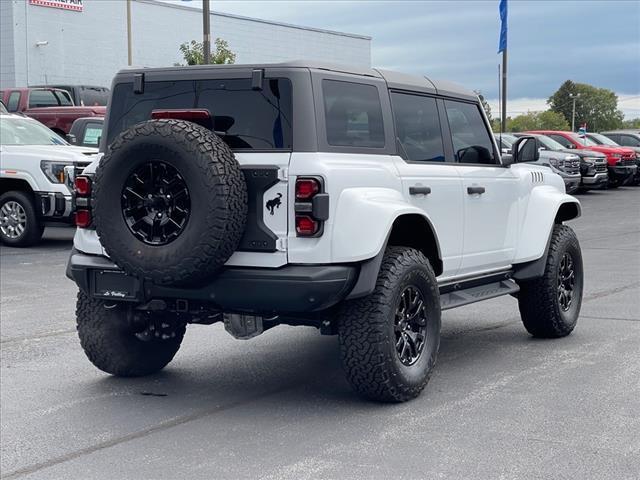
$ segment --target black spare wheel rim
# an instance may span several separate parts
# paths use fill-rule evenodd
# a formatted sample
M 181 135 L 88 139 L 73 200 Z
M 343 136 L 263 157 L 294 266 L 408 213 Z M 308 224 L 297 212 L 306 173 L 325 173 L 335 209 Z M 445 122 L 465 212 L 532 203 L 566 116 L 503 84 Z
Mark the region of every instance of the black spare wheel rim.
M 426 306 L 421 292 L 417 287 L 410 285 L 403 290 L 399 298 L 398 304 L 395 311 L 395 320 L 394 327 L 396 352 L 402 364 L 409 366 L 415 364 L 418 360 L 423 352 L 427 336 L 427 320 Z
M 569 252 L 565 252 L 561 259 L 558 270 L 558 302 L 563 312 L 567 312 L 571 308 L 572 304 L 576 278 L 573 258 Z
M 132 234 L 145 244 L 157 246 L 165 245 L 173 241 L 183 232 L 186 227 L 191 209 L 191 201 L 186 182 L 175 167 L 160 161 L 152 161 L 141 165 L 132 172 L 127 179 L 122 192 L 121 201 L 122 212 L 126 223 Z

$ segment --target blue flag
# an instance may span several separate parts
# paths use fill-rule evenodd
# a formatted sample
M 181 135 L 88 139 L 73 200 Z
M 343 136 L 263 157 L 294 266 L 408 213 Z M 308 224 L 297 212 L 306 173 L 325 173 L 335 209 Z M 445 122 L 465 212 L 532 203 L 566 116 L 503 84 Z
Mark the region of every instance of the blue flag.
M 499 8 L 501 23 L 499 46 L 498 53 L 502 52 L 507 50 L 507 0 L 500 0 Z

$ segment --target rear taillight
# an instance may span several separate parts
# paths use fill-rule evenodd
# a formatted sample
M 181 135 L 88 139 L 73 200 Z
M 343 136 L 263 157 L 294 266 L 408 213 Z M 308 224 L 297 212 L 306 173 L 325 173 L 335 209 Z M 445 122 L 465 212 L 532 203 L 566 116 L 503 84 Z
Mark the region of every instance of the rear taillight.
M 74 184 L 76 193 L 79 196 L 86 197 L 90 196 L 91 192 L 91 178 L 84 176 L 79 176 L 75 178 Z
M 314 219 L 309 216 L 303 215 L 296 215 L 296 232 L 298 236 L 312 236 L 318 233 L 320 225 L 318 221 Z
M 75 223 L 78 228 L 86 228 L 90 226 L 92 222 L 92 217 L 90 201 L 92 182 L 90 177 L 81 175 L 75 178 L 74 183 L 75 202 L 76 206 L 75 217 Z
M 324 222 L 328 219 L 329 213 L 329 195 L 323 192 L 323 183 L 321 178 L 317 177 L 300 177 L 296 180 L 295 187 L 295 225 L 297 237 L 316 237 L 322 235 Z
M 92 221 L 91 212 L 87 209 L 78 209 L 75 213 L 75 223 L 77 227 L 82 228 L 86 228 L 90 226 Z
M 296 181 L 296 200 L 306 200 L 310 199 L 317 194 L 320 190 L 320 184 L 318 180 L 314 178 L 301 178 Z

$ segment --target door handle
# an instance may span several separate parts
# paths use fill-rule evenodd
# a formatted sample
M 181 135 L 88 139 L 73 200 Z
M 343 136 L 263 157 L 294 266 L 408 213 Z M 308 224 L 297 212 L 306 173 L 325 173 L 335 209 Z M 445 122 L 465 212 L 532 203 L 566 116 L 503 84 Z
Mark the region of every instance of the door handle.
M 409 188 L 409 191 L 410 195 L 415 195 L 422 194 L 427 195 L 431 193 L 431 187 L 425 186 L 427 187 L 421 187 L 413 186 Z
M 477 186 L 473 186 L 475 187 L 467 187 L 467 193 L 471 195 L 476 194 L 481 194 L 485 193 L 485 187 Z

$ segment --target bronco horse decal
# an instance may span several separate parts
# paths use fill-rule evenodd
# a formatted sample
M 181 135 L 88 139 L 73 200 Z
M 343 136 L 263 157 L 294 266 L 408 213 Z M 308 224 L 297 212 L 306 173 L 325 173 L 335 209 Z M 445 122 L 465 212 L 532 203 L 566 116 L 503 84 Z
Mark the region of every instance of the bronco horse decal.
M 266 208 L 270 211 L 270 215 L 274 215 L 275 211 L 275 209 L 280 207 L 281 203 L 282 193 L 277 193 L 276 197 L 266 202 Z

